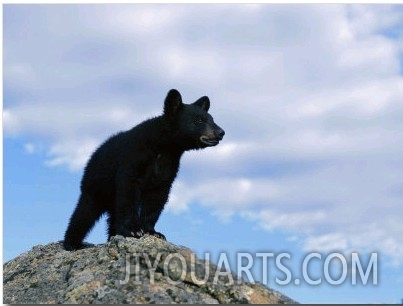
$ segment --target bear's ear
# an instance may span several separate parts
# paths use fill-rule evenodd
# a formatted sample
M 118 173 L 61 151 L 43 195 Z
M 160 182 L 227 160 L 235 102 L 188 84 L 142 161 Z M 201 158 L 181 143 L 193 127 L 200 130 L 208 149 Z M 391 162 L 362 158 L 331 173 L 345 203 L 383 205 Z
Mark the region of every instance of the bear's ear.
M 208 111 L 210 107 L 210 101 L 208 97 L 206 96 L 204 96 L 200 98 L 195 102 L 192 104 L 200 107 L 207 112 L 209 112 Z
M 175 116 L 176 114 L 181 108 L 183 104 L 181 95 L 178 90 L 174 89 L 171 89 L 168 93 L 164 103 L 164 115 L 165 115 L 169 117 Z

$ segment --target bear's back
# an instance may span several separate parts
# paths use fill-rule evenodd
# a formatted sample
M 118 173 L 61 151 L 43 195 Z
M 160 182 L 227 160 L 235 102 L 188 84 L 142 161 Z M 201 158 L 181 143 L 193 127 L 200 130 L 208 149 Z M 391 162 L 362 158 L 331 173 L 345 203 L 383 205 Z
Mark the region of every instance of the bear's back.
M 120 167 L 128 168 L 132 162 L 144 163 L 144 157 L 149 155 L 147 145 L 149 137 L 156 139 L 162 139 L 164 135 L 159 135 L 156 131 L 159 124 L 157 119 L 153 118 L 145 121 L 127 131 L 121 132 L 108 138 L 104 143 L 99 146 L 91 156 L 85 168 L 82 180 L 82 188 L 89 188 L 96 185 L 96 190 L 113 188 L 117 172 Z

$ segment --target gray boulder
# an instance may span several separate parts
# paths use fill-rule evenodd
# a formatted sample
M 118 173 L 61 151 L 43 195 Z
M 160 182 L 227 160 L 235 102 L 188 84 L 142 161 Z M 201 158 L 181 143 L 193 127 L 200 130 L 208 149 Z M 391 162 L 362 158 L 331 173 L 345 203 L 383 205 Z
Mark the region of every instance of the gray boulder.
M 252 284 L 222 270 L 217 270 L 217 266 L 208 261 L 198 259 L 191 250 L 147 235 L 139 239 L 114 236 L 108 243 L 97 245 L 89 245 L 85 248 L 74 252 L 65 251 L 60 242 L 36 246 L 31 250 L 4 264 L 3 269 L 3 302 L 7 304 L 26 303 L 32 304 L 45 303 L 94 303 L 98 304 L 133 303 L 198 303 L 202 304 L 227 303 L 251 303 L 286 304 L 295 302 L 287 297 L 258 283 Z

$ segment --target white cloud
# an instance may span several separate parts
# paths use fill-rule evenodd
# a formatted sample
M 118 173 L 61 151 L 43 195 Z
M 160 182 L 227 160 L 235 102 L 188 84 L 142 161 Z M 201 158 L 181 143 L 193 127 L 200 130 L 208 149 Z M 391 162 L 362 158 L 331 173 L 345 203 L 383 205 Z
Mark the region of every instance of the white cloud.
M 51 167 L 58 166 L 68 166 L 69 170 L 74 171 L 81 170 L 83 166 L 86 162 L 91 153 L 96 149 L 99 144 L 99 142 L 94 139 L 72 139 L 58 142 L 50 148 L 48 155 L 48 160 L 46 161 L 46 165 Z
M 301 238 L 305 249 L 381 249 L 397 262 L 401 264 L 403 241 L 398 216 L 403 214 L 402 203 L 403 108 L 403 81 L 401 70 L 403 44 L 402 11 L 394 6 L 342 5 L 229 5 L 64 5 L 58 6 L 5 6 L 4 46 L 5 96 L 3 117 L 6 136 L 28 135 L 45 138 L 49 144 L 46 165 L 66 166 L 73 171 L 82 168 L 91 151 L 106 137 L 161 112 L 163 99 L 168 89 L 177 87 L 188 102 L 208 94 L 212 102 L 211 113 L 226 132 L 225 140 L 218 147 L 185 155 L 179 179 L 174 186 L 168 208 L 177 212 L 185 211 L 193 201 L 212 208 L 213 214 L 227 221 L 235 213 L 254 221 L 265 230 L 284 230 Z M 28 145 L 34 149 L 37 144 L 30 140 Z
M 15 117 L 14 111 L 10 111 L 6 109 L 6 110 L 3 111 L 3 124 L 5 129 L 7 129 L 6 133 L 7 132 L 9 134 L 15 133 L 19 131 L 18 118 Z
M 24 146 L 25 151 L 29 154 L 32 154 L 36 152 L 37 150 L 36 146 L 34 144 L 30 143 L 26 143 Z
M 348 246 L 348 241 L 345 236 L 338 233 L 328 234 L 322 235 L 318 237 L 312 237 L 308 238 L 306 242 L 305 247 L 307 251 L 311 252 L 315 251 L 328 252 L 336 250 L 345 250 Z
M 260 180 L 250 180 L 246 178 L 233 179 L 227 178 L 225 179 L 219 179 L 195 186 L 191 186 L 179 182 L 174 185 L 173 199 L 171 198 L 170 203 L 173 210 L 184 209 L 186 205 L 192 202 L 197 201 L 204 205 L 215 207 L 219 207 L 223 210 L 234 210 L 241 209 L 250 205 L 255 205 L 271 199 L 275 199 L 280 191 L 278 189 L 271 181 L 266 179 Z

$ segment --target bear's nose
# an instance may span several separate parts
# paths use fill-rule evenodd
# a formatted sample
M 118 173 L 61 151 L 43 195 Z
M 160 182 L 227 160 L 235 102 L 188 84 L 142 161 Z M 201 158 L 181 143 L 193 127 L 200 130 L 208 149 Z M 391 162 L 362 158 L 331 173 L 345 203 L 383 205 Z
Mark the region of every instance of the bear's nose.
M 220 140 L 224 137 L 225 133 L 225 131 L 223 129 L 219 128 L 217 132 L 218 137 Z

